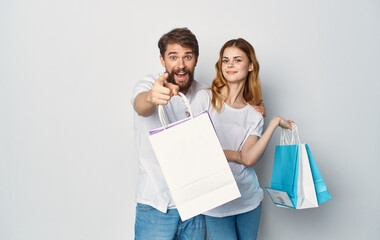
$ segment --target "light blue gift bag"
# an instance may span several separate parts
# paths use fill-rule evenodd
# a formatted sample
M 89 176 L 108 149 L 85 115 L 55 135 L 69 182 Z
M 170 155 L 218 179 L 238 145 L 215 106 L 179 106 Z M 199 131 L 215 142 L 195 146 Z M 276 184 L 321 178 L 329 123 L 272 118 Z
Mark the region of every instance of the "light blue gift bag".
M 297 190 L 298 168 L 298 155 L 299 145 L 277 145 L 275 151 L 274 163 L 273 167 L 271 183 L 271 188 L 275 190 L 279 190 L 287 193 L 291 202 L 293 206 L 297 206 Z M 284 203 L 280 205 L 285 205 Z
M 270 188 L 266 187 L 266 189 L 273 202 L 277 205 L 299 209 L 317 207 L 321 204 L 331 199 L 325 183 L 315 161 L 307 144 L 301 144 L 296 126 L 294 124 L 291 133 L 291 139 L 287 134 L 287 130 L 283 129 L 281 135 L 280 145 L 276 145 L 272 176 Z
M 315 161 L 309 148 L 307 144 L 305 144 L 305 145 L 309 159 L 310 166 L 313 178 L 318 204 L 321 204 L 331 199 L 331 196 L 328 191 L 324 180 L 323 179 L 321 174 Z

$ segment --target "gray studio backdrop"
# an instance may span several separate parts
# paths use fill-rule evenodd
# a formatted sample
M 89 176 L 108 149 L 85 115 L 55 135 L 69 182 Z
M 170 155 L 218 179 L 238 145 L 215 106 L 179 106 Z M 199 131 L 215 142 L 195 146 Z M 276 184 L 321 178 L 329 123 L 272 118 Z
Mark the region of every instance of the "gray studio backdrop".
M 161 35 L 175 27 L 187 26 L 197 35 L 200 46 L 200 55 L 195 78 L 209 85 L 214 77 L 214 67 L 220 46 L 231 38 L 242 37 L 253 43 L 261 66 L 260 74 L 267 113 L 266 123 L 276 114 L 294 120 L 299 126 L 301 139 L 309 145 L 326 182 L 333 199 L 316 209 L 290 210 L 275 207 L 265 194 L 259 239 L 374 239 L 380 235 L 378 220 L 380 192 L 378 188 L 380 159 L 376 151 L 379 147 L 380 57 L 380 1 L 363 0 L 359 1 L 280 1 L 139 1 L 117 0 L 100 1 L 78 0 L 59 1 L 25 0 L 12 1 L 4 0 L 0 2 L 0 240 L 105 240 L 132 239 L 135 209 L 134 194 L 137 177 L 137 156 L 134 146 L 132 117 L 133 110 L 130 104 L 131 91 L 135 83 L 146 74 L 161 71 L 157 42 Z M 279 130 L 277 130 L 261 160 L 255 167 L 262 186 L 269 186 L 275 146 L 279 141 Z

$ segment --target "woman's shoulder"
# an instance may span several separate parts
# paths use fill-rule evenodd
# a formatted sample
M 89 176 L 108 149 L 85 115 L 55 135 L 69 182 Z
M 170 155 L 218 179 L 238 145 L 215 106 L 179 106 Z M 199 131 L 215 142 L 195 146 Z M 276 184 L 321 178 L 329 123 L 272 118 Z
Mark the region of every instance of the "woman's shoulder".
M 262 114 L 255 109 L 253 105 L 249 104 L 248 105 L 247 110 L 248 108 L 248 114 L 250 118 L 255 118 L 253 119 L 259 120 L 263 119 L 263 118 Z

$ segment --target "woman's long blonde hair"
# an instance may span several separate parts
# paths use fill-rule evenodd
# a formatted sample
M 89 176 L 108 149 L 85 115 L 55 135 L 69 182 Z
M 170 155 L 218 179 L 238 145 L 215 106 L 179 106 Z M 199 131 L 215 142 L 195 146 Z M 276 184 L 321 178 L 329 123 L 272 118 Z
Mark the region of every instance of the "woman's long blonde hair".
M 245 100 L 248 104 L 254 105 L 258 105 L 262 100 L 262 96 L 261 85 L 258 74 L 259 74 L 259 64 L 256 58 L 255 51 L 251 44 L 242 38 L 230 40 L 224 44 L 220 51 L 219 59 L 215 65 L 216 72 L 216 76 L 213 81 L 211 86 L 212 98 L 211 102 L 214 109 L 220 112 L 223 106 L 224 100 L 228 98 L 230 91 L 228 84 L 223 75 L 222 70 L 222 63 L 224 50 L 229 47 L 236 47 L 245 52 L 253 66 L 253 71 L 248 72 L 247 80 L 245 83 L 243 91 L 243 96 Z M 224 87 L 227 87 L 227 96 L 223 97 L 221 94 L 221 92 Z

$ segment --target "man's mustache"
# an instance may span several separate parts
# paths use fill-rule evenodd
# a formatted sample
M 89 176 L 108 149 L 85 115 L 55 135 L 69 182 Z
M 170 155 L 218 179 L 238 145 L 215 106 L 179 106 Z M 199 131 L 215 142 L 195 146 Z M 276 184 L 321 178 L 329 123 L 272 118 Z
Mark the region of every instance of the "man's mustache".
M 167 73 L 168 71 L 169 75 L 167 79 L 167 82 L 174 84 L 179 86 L 180 90 L 181 91 L 185 91 L 190 88 L 191 85 L 194 79 L 193 72 L 189 71 L 191 70 L 186 67 L 182 67 L 184 68 L 180 68 L 172 69 L 172 72 L 171 70 L 170 74 L 167 68 L 166 71 Z M 188 81 L 184 84 L 186 85 L 179 85 L 175 80 L 174 75 L 180 73 L 184 73 L 188 75 Z
M 185 68 L 180 68 L 174 69 L 170 72 L 172 73 L 169 73 L 169 78 L 172 78 L 174 81 L 174 75 L 177 74 L 181 73 L 190 74 L 191 72 L 188 68 L 184 67 Z
M 169 75 L 167 81 L 169 82 L 177 85 L 177 84 L 174 79 L 174 75 L 176 74 L 183 73 L 191 75 L 191 70 L 186 67 L 184 67 L 182 68 L 171 69 L 173 70 L 170 72 L 167 70 L 165 71 L 169 73 Z

